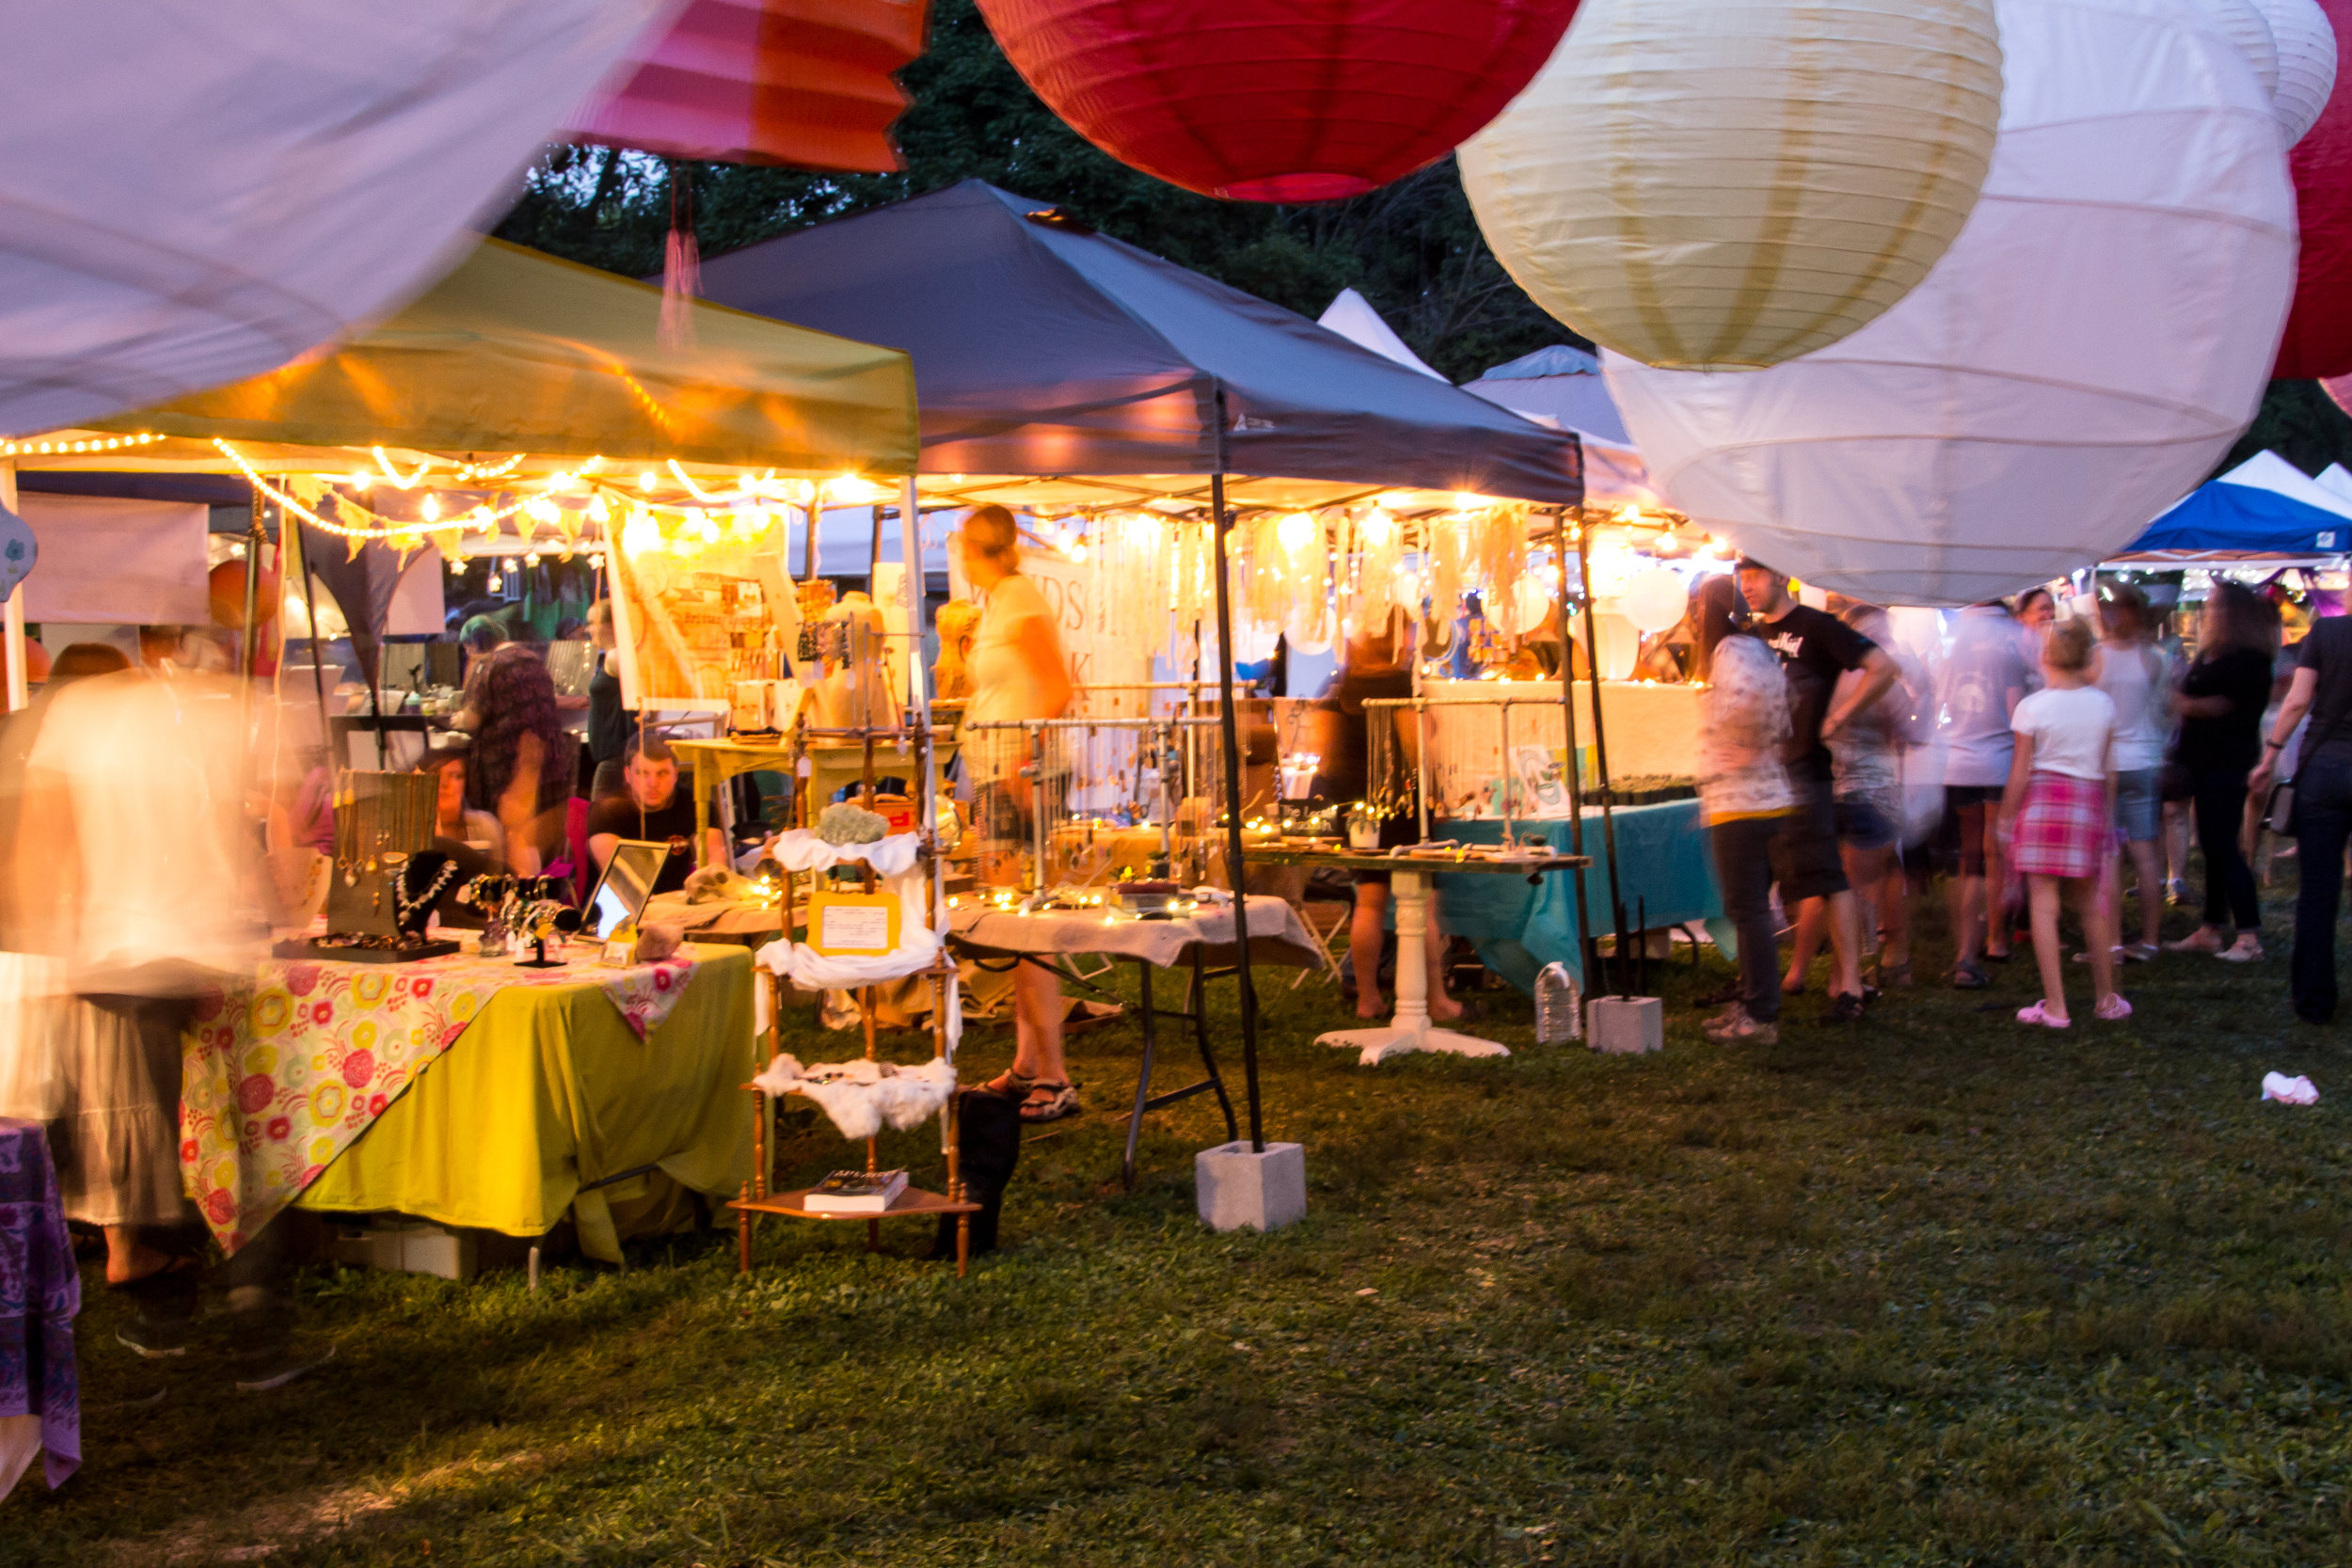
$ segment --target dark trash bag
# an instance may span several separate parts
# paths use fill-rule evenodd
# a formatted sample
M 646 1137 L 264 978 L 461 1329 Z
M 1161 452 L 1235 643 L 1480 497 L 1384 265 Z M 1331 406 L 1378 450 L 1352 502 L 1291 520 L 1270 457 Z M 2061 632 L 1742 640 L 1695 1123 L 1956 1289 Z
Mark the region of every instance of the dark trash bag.
M 977 1089 L 961 1092 L 958 1111 L 960 1169 L 968 1200 L 982 1204 L 980 1211 L 969 1216 L 972 1255 L 994 1252 L 1004 1194 L 1018 1164 L 1023 1132 L 1019 1101 Z M 957 1215 L 942 1214 L 930 1258 L 949 1260 L 956 1256 Z

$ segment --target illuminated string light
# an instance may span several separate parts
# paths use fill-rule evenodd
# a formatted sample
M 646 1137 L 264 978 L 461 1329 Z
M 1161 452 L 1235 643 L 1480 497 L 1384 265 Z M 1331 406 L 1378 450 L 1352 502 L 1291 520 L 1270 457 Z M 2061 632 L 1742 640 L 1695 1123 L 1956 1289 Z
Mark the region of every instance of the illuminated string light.
M 126 436 L 93 438 L 76 441 L 0 441 L 0 457 L 77 454 L 112 451 L 149 445 L 167 439 L 167 436 L 159 434 L 141 434 Z

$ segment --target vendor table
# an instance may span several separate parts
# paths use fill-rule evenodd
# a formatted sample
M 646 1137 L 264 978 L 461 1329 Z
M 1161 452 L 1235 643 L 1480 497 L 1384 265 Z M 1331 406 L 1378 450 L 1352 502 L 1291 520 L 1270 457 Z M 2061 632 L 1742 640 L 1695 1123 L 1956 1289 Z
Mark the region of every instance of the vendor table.
M 682 992 L 640 1037 L 608 991 L 618 974 L 580 958 L 564 970 L 514 970 L 515 982 L 496 990 L 447 1048 L 418 1066 L 405 1089 L 298 1194 L 297 1206 L 315 1211 L 402 1212 L 449 1225 L 536 1238 L 572 1212 L 584 1252 L 617 1263 L 619 1237 L 671 1196 L 647 1180 L 659 1171 L 689 1190 L 731 1197 L 750 1172 L 752 1115 L 739 1085 L 756 1069 L 750 952 L 739 947 L 691 945 L 681 952 L 694 962 Z M 437 970 L 481 961 L 451 958 L 399 965 L 316 964 L 297 1003 L 330 993 L 335 971 L 368 972 L 355 982 L 432 979 Z M 271 991 L 246 1000 L 257 1011 L 269 1006 Z M 235 1159 L 257 1158 L 245 1139 Z M 347 1054 L 341 1076 L 356 1074 Z
M 690 763 L 693 772 L 693 791 L 697 815 L 696 851 L 699 860 L 707 842 L 711 801 L 718 787 L 741 774 L 766 770 L 796 775 L 796 787 L 805 787 L 814 801 L 828 801 L 834 790 L 863 780 L 866 752 L 864 742 L 815 740 L 803 747 L 781 735 L 773 739 L 674 739 L 669 744 Z M 877 742 L 872 755 L 878 775 L 903 771 L 914 766 L 912 748 L 903 755 L 895 743 Z M 934 771 L 943 768 L 958 751 L 953 728 L 934 725 L 930 746 Z M 795 771 L 803 753 L 811 763 L 812 774 L 802 785 Z
M 1548 874 L 1537 888 L 1504 878 L 1458 876 L 1442 867 L 1437 881 L 1447 932 L 1472 941 L 1486 967 L 1524 991 L 1532 991 L 1537 973 L 1559 960 L 1586 990 L 1573 879 Z M 1613 808 L 1619 890 L 1629 924 L 1640 907 L 1650 929 L 1722 917 L 1722 903 L 1697 800 Z M 1597 935 L 1614 928 L 1609 897 L 1607 838 L 1597 806 L 1584 811 L 1583 844 L 1594 867 L 1585 874 L 1588 902 Z M 1456 820 L 1432 825 L 1432 836 L 1473 843 L 1500 843 L 1502 824 L 1494 820 Z M 1571 824 L 1563 820 L 1515 821 L 1515 833 L 1523 844 L 1533 836 L 1559 850 L 1570 844 Z
M 962 903 L 948 911 L 951 940 L 966 956 L 1001 956 L 1047 964 L 1059 956 L 1094 955 L 1136 963 L 1139 984 L 1138 1014 L 1143 1037 L 1142 1061 L 1122 1158 L 1122 1178 L 1132 1187 L 1143 1116 L 1150 1111 L 1204 1092 L 1214 1092 L 1225 1118 L 1228 1141 L 1239 1138 L 1236 1119 L 1213 1053 L 1206 1026 L 1207 980 L 1234 973 L 1240 959 L 1232 905 L 1205 906 L 1184 918 L 1153 918 L 1083 911 L 1010 911 L 984 904 Z M 1321 948 L 1291 905 L 1274 896 L 1249 896 L 1245 904 L 1248 929 L 1248 962 L 1315 968 Z M 1155 1022 L 1162 1018 L 1190 1022 L 1206 1076 L 1190 1085 L 1153 1096 L 1151 1091 L 1156 1039 Z M 1183 1011 L 1155 1007 L 1152 990 L 1153 972 L 1183 961 L 1191 968 L 1188 1005 Z
M 46 1482 L 56 1489 L 74 1471 L 80 1462 L 80 1412 L 72 1323 L 80 1307 L 80 1286 L 53 1163 L 41 1127 L 31 1121 L 0 1117 L 0 1499 L 5 1499 L 36 1456 L 43 1458 Z
M 1507 860 L 1269 848 L 1249 850 L 1248 858 L 1268 863 L 1390 873 L 1397 943 L 1394 986 L 1396 1006 L 1390 1027 L 1335 1031 L 1319 1036 L 1317 1043 L 1359 1050 L 1360 1065 L 1373 1066 L 1393 1055 L 1424 1051 L 1475 1056 L 1509 1055 L 1502 1044 L 1434 1025 L 1427 1009 L 1427 902 L 1432 876 L 1467 882 L 1512 879 L 1520 886 L 1591 863 L 1586 857 L 1549 854 Z

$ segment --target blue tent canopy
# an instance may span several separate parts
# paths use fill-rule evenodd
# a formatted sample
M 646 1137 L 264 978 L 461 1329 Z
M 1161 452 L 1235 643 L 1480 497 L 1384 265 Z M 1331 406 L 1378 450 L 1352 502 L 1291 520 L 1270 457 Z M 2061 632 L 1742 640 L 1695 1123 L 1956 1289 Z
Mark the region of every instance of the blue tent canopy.
M 2352 549 L 2352 520 L 2266 488 L 2217 480 L 2207 483 L 2154 520 L 2120 556 L 2258 556 L 2304 558 L 2338 555 Z

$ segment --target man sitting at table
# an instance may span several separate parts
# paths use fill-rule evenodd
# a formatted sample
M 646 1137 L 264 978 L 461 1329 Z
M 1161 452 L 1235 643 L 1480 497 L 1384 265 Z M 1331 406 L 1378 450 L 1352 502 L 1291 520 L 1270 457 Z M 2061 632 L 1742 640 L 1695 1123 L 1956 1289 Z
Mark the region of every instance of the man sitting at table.
M 667 841 L 671 851 L 651 891 L 657 894 L 682 889 L 694 864 L 695 804 L 691 792 L 678 789 L 679 769 L 675 752 L 660 736 L 644 732 L 631 737 L 624 751 L 624 793 L 595 802 L 586 822 L 588 849 L 600 872 L 607 865 L 621 840 Z M 712 863 L 726 864 L 723 834 L 715 827 L 708 831 L 705 851 Z

